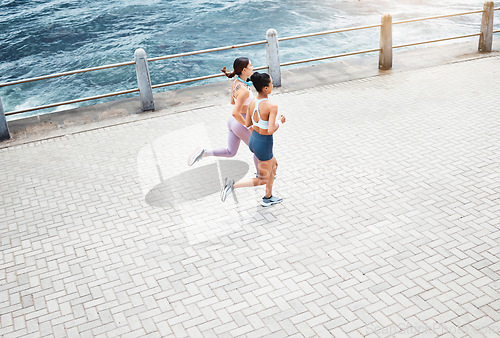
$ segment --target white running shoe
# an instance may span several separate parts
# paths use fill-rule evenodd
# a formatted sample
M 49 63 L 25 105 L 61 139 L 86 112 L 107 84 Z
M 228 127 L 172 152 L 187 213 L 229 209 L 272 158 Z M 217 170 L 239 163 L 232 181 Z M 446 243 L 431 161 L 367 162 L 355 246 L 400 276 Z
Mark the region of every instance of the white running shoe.
M 234 190 L 233 186 L 234 184 L 234 180 L 228 180 L 228 178 L 225 178 L 225 182 L 224 186 L 221 191 L 221 200 L 224 202 L 229 194 Z
M 270 198 L 263 197 L 262 200 L 261 204 L 263 207 L 267 207 L 276 204 L 281 203 L 283 200 L 283 198 L 280 198 L 275 196 L 271 196 Z
M 192 166 L 195 163 L 202 159 L 203 157 L 206 153 L 206 149 L 199 147 L 192 153 L 188 159 L 188 166 Z

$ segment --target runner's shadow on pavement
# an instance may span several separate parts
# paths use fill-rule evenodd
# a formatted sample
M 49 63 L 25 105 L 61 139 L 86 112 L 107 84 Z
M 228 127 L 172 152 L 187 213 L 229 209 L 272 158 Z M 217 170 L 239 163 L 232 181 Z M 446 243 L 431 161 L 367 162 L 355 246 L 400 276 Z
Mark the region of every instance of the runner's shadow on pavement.
M 173 208 L 182 203 L 202 198 L 212 194 L 220 192 L 222 183 L 220 180 L 228 177 L 236 182 L 246 175 L 249 169 L 249 165 L 242 161 L 232 160 L 218 161 L 221 173 L 220 179 L 217 163 L 207 165 L 194 169 L 189 170 L 180 174 L 165 180 L 156 186 L 147 193 L 145 199 L 146 203 L 154 207 L 167 208 Z

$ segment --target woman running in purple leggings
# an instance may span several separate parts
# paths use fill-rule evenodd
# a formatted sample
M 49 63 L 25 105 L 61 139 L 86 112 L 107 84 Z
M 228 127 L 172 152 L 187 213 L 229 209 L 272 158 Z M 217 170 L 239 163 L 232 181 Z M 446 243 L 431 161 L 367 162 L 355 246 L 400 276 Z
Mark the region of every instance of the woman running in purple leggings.
M 232 116 L 229 117 L 227 124 L 229 130 L 228 137 L 228 144 L 227 148 L 213 149 L 208 149 L 201 147 L 197 148 L 191 155 L 188 160 L 188 165 L 191 166 L 198 161 L 207 156 L 230 157 L 234 157 L 238 150 L 241 139 L 248 145 L 249 140 L 253 129 L 245 127 L 245 121 L 249 106 L 254 97 L 250 87 L 253 83 L 245 81 L 253 74 L 253 67 L 249 59 L 244 57 L 240 57 L 235 60 L 233 64 L 233 72 L 228 72 L 225 67 L 221 70 L 229 78 L 236 76 L 236 80 L 233 82 L 231 90 L 231 104 L 234 105 Z M 254 161 L 256 169 L 258 170 L 258 159 L 254 155 Z

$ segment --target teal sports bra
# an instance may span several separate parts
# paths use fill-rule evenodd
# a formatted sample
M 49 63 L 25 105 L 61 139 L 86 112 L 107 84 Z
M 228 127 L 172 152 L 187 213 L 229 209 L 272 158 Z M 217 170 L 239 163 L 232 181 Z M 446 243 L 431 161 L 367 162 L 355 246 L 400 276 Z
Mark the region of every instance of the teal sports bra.
M 265 98 L 260 100 L 256 99 L 255 103 L 255 107 L 253 112 L 251 116 L 252 121 L 254 126 L 256 126 L 262 129 L 266 129 L 266 131 L 269 127 L 269 121 L 265 121 L 261 118 L 259 110 L 259 105 L 262 101 L 267 100 L 269 99 Z M 257 123 L 254 119 L 254 115 L 256 111 L 260 120 Z

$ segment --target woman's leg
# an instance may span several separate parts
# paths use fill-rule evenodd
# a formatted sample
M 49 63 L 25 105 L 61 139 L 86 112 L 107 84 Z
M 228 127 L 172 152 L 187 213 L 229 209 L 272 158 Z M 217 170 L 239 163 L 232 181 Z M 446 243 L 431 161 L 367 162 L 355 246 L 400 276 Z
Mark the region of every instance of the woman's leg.
M 236 154 L 238 150 L 240 142 L 240 138 L 239 138 L 234 134 L 232 130 L 228 130 L 228 144 L 227 148 L 211 149 L 207 149 L 205 156 L 229 157 L 234 157 Z
M 208 149 L 198 148 L 191 156 L 188 162 L 189 166 L 193 164 L 202 158 L 207 156 L 226 157 L 234 157 L 239 149 L 240 141 L 242 140 L 248 145 L 251 133 L 246 127 L 242 125 L 232 117 L 228 121 L 228 148 Z M 254 154 L 254 164 L 258 174 L 258 159 Z
M 272 190 L 276 172 L 278 164 L 277 165 L 277 161 L 275 157 L 273 157 L 270 162 L 272 162 L 271 167 L 271 171 L 266 184 L 266 193 L 264 197 L 267 198 L 271 198 L 272 194 Z
M 251 178 L 243 179 L 237 182 L 233 186 L 234 188 L 251 187 L 263 185 L 269 181 L 269 177 L 272 171 L 274 158 L 268 161 L 258 161 L 259 178 Z
M 274 163 L 272 168 L 272 172 L 270 176 L 266 185 L 266 194 L 262 199 L 261 205 L 265 207 L 266 207 L 283 202 L 283 198 L 278 197 L 273 195 L 272 192 L 275 174 L 278 166 L 277 163 L 276 159 L 274 157 Z
M 244 142 L 248 145 L 251 134 L 251 132 L 244 126 L 238 122 L 233 118 L 234 121 L 229 121 L 228 125 L 235 135 Z
M 279 203 L 283 201 L 283 199 L 278 197 L 272 196 L 272 189 L 274 181 L 274 176 L 276 172 L 277 166 L 277 162 L 274 156 L 271 160 L 267 161 L 259 161 L 259 173 L 260 173 L 258 178 L 249 178 L 241 180 L 236 183 L 234 181 L 226 179 L 225 185 L 221 191 L 221 200 L 224 201 L 231 192 L 236 188 L 251 187 L 262 185 L 266 184 L 266 196 L 263 197 L 261 205 L 265 207 L 273 205 Z
M 249 145 L 249 141 L 251 134 L 251 132 L 244 126 L 235 120 L 236 124 L 231 124 L 233 133 L 246 144 Z M 258 175 L 259 170 L 258 167 L 259 159 L 254 155 L 254 164 Z
M 240 142 L 240 139 L 232 130 L 234 123 L 240 124 L 231 116 L 227 121 L 228 131 L 228 144 L 227 148 L 208 149 L 201 147 L 196 148 L 194 152 L 190 156 L 188 159 L 188 165 L 191 166 L 203 158 L 207 156 L 227 157 L 231 157 L 235 156 L 238 150 Z

